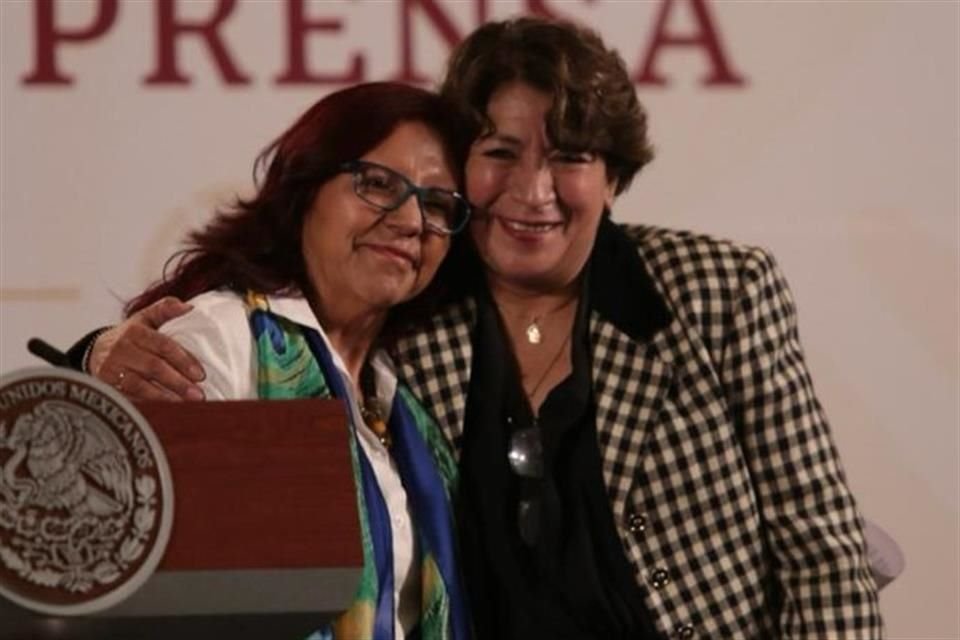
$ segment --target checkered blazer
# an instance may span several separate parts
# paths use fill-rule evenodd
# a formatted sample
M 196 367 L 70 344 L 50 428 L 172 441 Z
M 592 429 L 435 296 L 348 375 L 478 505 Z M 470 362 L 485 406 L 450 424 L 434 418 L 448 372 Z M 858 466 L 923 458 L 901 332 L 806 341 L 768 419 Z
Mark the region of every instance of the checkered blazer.
M 882 630 L 875 586 L 868 568 L 861 522 L 804 363 L 790 292 L 772 257 L 763 251 L 684 232 L 639 226 L 622 228 L 637 248 L 641 268 L 668 309 L 669 319 L 646 340 L 636 341 L 594 310 L 589 323 L 597 430 L 604 478 L 623 545 L 655 623 L 667 637 L 742 639 L 802 638 L 806 639 L 881 638 Z M 443 310 L 418 332 L 404 337 L 397 347 L 402 377 L 433 412 L 458 453 L 468 389 L 475 304 L 469 299 Z

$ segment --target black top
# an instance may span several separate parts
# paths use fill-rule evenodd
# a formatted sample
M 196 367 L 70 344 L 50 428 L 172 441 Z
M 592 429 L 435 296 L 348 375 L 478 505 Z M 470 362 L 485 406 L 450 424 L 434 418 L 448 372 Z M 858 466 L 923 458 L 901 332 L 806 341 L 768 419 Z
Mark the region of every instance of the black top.
M 588 276 L 585 280 L 571 341 L 573 372 L 550 392 L 535 420 L 524 395 L 518 366 L 509 347 L 497 311 L 488 294 L 477 295 L 478 320 L 473 339 L 473 362 L 466 411 L 461 460 L 459 519 L 464 571 L 478 639 L 541 638 L 658 639 L 620 541 L 602 475 L 590 373 Z M 507 456 L 513 431 L 538 427 L 543 445 L 543 476 L 539 479 L 523 478 L 511 469 Z M 538 515 L 534 537 L 519 527 L 521 503 Z

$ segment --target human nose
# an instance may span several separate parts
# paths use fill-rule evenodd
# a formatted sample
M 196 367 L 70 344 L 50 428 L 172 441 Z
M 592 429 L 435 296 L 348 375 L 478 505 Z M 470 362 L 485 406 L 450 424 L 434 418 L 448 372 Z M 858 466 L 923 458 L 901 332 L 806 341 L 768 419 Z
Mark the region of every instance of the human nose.
M 423 216 L 420 203 L 415 193 L 411 192 L 399 206 L 387 213 L 384 219 L 386 225 L 393 230 L 401 235 L 419 235 L 423 230 Z
M 539 208 L 552 203 L 555 198 L 555 188 L 553 175 L 547 162 L 528 162 L 515 167 L 511 175 L 509 186 L 509 191 L 517 201 L 530 207 Z

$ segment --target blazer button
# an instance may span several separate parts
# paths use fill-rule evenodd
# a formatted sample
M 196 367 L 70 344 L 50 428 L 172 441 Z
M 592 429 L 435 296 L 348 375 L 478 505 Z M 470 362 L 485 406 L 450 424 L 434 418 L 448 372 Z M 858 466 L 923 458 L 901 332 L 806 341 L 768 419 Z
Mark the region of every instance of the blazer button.
M 689 624 L 684 624 L 677 627 L 675 631 L 675 637 L 679 638 L 683 640 L 689 640 L 695 637 L 695 630 L 693 626 Z
M 634 513 L 628 517 L 628 527 L 630 532 L 635 533 L 639 533 L 645 531 L 647 521 L 645 515 Z
M 659 589 L 663 588 L 669 581 L 669 576 L 667 571 L 663 569 L 656 569 L 651 576 L 651 583 L 654 588 Z

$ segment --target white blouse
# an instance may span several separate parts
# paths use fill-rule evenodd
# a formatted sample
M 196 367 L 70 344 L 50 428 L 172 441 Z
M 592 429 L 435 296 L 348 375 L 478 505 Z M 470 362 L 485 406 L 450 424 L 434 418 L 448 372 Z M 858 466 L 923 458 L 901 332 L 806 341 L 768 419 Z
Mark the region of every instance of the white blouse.
M 257 363 L 254 340 L 243 299 L 233 292 L 215 291 L 201 294 L 188 302 L 194 307 L 190 312 L 163 325 L 160 330 L 173 338 L 196 357 L 204 368 L 207 377 L 200 385 L 209 400 L 257 399 Z M 412 529 L 412 514 L 397 468 L 388 451 L 362 419 L 359 405 L 343 361 L 331 344 L 304 297 L 267 296 L 271 312 L 304 326 L 317 330 L 332 355 L 334 363 L 346 383 L 352 422 L 359 436 L 358 441 L 369 459 L 389 512 L 392 528 L 396 621 L 396 638 L 402 639 L 418 620 L 420 604 L 420 564 L 414 561 L 416 538 Z M 395 367 L 385 352 L 378 352 L 371 358 L 382 415 L 388 420 L 397 384 Z

